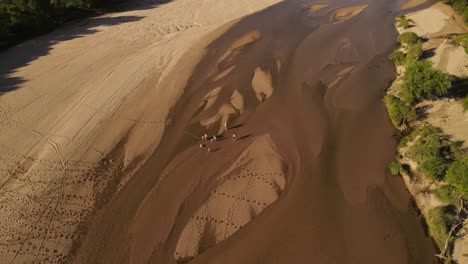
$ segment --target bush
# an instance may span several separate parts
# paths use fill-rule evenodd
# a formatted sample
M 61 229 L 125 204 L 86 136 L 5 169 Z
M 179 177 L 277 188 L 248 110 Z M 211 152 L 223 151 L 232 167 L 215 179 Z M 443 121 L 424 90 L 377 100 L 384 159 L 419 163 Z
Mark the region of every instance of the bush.
M 398 66 L 403 65 L 405 61 L 405 57 L 404 53 L 398 50 L 393 51 L 388 57 L 396 66 Z
M 452 84 L 449 75 L 433 68 L 430 62 L 426 60 L 422 61 L 416 61 L 409 64 L 403 77 L 403 82 L 400 88 L 401 94 L 406 101 L 412 104 L 422 99 L 433 99 L 441 96 L 446 93 Z
M 449 206 L 439 206 L 441 207 L 436 207 L 429 210 L 426 215 L 427 225 L 428 223 L 429 232 L 440 249 L 443 249 L 447 238 L 448 233 L 450 229 L 450 226 L 454 218 L 455 214 L 453 207 Z
M 393 161 L 389 164 L 388 169 L 393 176 L 394 174 L 394 176 L 399 174 L 402 168 L 401 164 L 400 163 L 396 161 Z
M 391 120 L 394 126 L 397 127 L 401 126 L 403 123 L 408 122 L 415 120 L 417 116 L 414 108 L 408 104 L 402 101 L 398 98 L 394 96 L 390 95 L 386 95 L 384 98 L 384 102 L 388 112 Z
M 458 201 L 458 194 L 455 189 L 451 186 L 447 185 L 445 186 L 444 186 L 434 192 L 435 196 L 441 201 L 445 203 L 448 203 L 453 205 L 457 205 Z
M 466 34 L 462 34 L 455 37 L 454 40 L 459 44 L 465 48 L 465 52 L 468 53 L 468 33 L 464 33 Z M 468 8 L 467 9 L 468 11 Z
M 404 27 L 402 28 L 406 29 L 410 27 L 410 23 L 414 22 L 413 20 L 409 19 L 408 19 L 404 16 L 398 16 L 397 19 L 397 26 L 400 27 Z
M 468 111 L 468 95 L 466 96 L 462 99 L 461 98 L 461 102 L 463 107 L 464 112 Z
M 397 39 L 399 43 L 411 45 L 409 44 L 415 44 L 418 42 L 419 38 L 419 37 L 416 33 L 412 32 L 406 32 L 401 34 L 400 34 Z
M 458 160 L 457 160 L 451 164 L 447 171 L 445 178 L 446 181 L 453 186 L 461 193 L 467 196 L 468 192 L 468 156 L 466 156 L 462 158 Z
M 423 52 L 421 43 L 417 43 L 409 46 L 408 49 L 406 56 L 406 62 L 412 62 L 418 60 L 420 56 L 421 56 Z
M 448 166 L 446 161 L 442 158 L 438 156 L 434 156 L 427 158 L 423 159 L 420 163 L 417 169 L 427 177 L 433 180 L 439 180 L 443 179 L 444 176 Z

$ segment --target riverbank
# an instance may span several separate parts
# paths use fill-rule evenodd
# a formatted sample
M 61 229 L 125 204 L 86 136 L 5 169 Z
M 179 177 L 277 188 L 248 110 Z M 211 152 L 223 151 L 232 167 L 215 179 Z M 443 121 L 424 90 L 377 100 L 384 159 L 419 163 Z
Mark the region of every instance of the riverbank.
M 388 167 L 391 172 L 402 176 L 418 207 L 425 217 L 429 232 L 440 250 L 439 256 L 447 263 L 468 263 L 465 250 L 468 246 L 466 212 L 466 192 L 468 188 L 468 150 L 468 113 L 463 103 L 467 95 L 468 57 L 462 44 L 456 40 L 468 32 L 463 20 L 449 5 L 439 2 L 422 10 L 408 13 L 397 18 L 396 27 L 400 34 L 399 38 L 400 46 L 390 57 L 396 65 L 397 77 L 388 90 L 385 102 L 393 124 L 399 129 L 400 137 L 395 161 Z

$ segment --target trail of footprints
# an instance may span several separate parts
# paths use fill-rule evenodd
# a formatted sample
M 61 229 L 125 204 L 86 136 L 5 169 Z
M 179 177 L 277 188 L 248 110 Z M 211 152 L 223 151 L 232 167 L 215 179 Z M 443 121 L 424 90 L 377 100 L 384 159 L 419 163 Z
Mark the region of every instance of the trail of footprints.
M 4 102 L 0 100 L 0 263 L 64 263 L 74 239 L 82 235 L 80 225 L 90 213 L 97 202 L 100 194 L 106 187 L 108 183 L 122 173 L 123 168 L 121 159 L 115 160 L 107 158 L 107 154 L 92 147 L 90 148 L 99 154 L 97 161 L 68 160 L 61 157 L 57 159 L 41 159 L 8 146 L 7 142 L 1 138 L 1 133 L 6 130 L 19 132 L 16 140 L 22 140 L 25 134 L 36 133 L 40 144 L 49 144 L 48 140 L 52 137 L 61 137 L 67 139 L 59 145 L 63 151 L 80 144 L 80 140 L 75 138 L 44 133 L 33 129 L 27 129 L 20 121 L 11 119 L 11 113 L 15 112 Z M 148 121 L 135 119 L 134 122 L 153 125 L 167 125 L 164 121 Z
M 176 248 L 175 257 L 177 260 L 182 261 L 192 258 L 202 252 L 199 251 L 212 247 L 217 243 L 228 238 L 259 214 L 278 198 L 285 186 L 274 180 L 280 178 L 285 179 L 285 174 L 274 170 L 264 170 L 247 165 L 249 168 L 244 167 L 238 174 L 232 174 L 215 190 L 211 194 L 209 198 L 195 214 L 191 219 L 179 238 L 179 242 Z M 264 198 L 260 190 L 266 188 L 278 195 L 274 198 Z M 257 214 L 246 217 L 238 217 L 244 214 L 246 210 L 252 210 L 253 206 Z M 237 166 L 242 166 L 238 162 Z

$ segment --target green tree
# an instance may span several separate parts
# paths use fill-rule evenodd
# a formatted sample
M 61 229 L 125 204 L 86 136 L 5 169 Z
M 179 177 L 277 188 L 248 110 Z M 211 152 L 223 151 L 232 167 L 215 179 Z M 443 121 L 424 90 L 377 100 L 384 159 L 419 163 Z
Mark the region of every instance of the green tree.
M 398 50 L 395 50 L 387 57 L 397 66 L 403 65 L 405 61 L 405 57 L 404 53 Z
M 395 127 L 399 127 L 404 123 L 410 122 L 416 119 L 417 115 L 415 110 L 412 106 L 407 103 L 402 101 L 398 98 L 392 95 L 386 95 L 384 98 L 384 102 L 392 122 Z
M 451 80 L 449 75 L 433 68 L 430 61 L 425 60 L 423 61 L 416 61 L 409 64 L 403 78 L 403 82 L 400 88 L 400 93 L 406 101 L 412 104 L 422 99 L 433 99 L 441 96 L 446 93 L 451 86 Z
M 412 32 L 406 32 L 401 34 L 400 34 L 397 39 L 399 43 L 411 45 L 409 44 L 415 44 L 418 42 L 419 38 L 419 37 L 416 33 Z
M 465 194 L 466 196 L 468 193 L 468 156 L 466 156 L 462 158 L 458 160 L 457 160 L 451 164 L 447 171 L 445 178 L 446 181 L 453 186 L 461 193 Z
M 421 56 L 423 52 L 422 48 L 422 44 L 418 42 L 418 43 L 410 45 L 406 54 L 406 62 L 412 62 L 418 60 L 420 56 Z

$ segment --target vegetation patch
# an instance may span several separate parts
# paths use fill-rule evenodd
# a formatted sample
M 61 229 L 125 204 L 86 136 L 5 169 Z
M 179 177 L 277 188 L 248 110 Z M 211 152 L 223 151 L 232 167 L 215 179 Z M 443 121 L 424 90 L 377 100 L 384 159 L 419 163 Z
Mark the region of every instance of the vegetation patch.
M 396 161 L 392 161 L 388 167 L 388 169 L 393 176 L 394 174 L 394 176 L 399 174 L 402 169 L 402 167 L 400 163 Z
M 410 122 L 416 119 L 417 115 L 415 110 L 412 106 L 396 97 L 392 95 L 386 95 L 384 98 L 384 102 L 392 122 L 395 127 L 400 127 L 402 124 Z
M 455 10 L 462 15 L 466 25 L 467 24 L 468 26 L 468 2 L 465 0 L 450 0 L 450 2 Z
M 401 95 L 405 100 L 411 104 L 415 103 L 423 99 L 435 99 L 445 94 L 452 85 L 450 75 L 433 68 L 430 61 L 426 60 L 421 61 L 417 61 L 409 63 L 406 71 L 402 79 L 403 81 L 400 90 Z
M 456 214 L 452 206 L 439 206 L 441 207 L 436 207 L 429 210 L 426 215 L 426 219 L 429 230 L 429 232 L 440 249 L 443 249 L 445 244 L 446 239 L 447 239 L 450 226 Z
M 463 33 L 465 34 L 461 34 L 455 37 L 454 40 L 459 44 L 464 47 L 466 53 L 468 54 L 468 33 Z
M 420 38 L 419 37 L 416 33 L 412 32 L 406 32 L 401 34 L 400 34 L 397 39 L 399 43 L 404 44 L 409 44 L 407 45 L 416 44 Z
M 455 188 L 460 193 L 464 195 L 468 195 L 468 155 L 465 155 L 465 156 L 453 162 L 448 169 L 445 178 L 445 180 Z
M 414 21 L 405 17 L 406 16 L 401 15 L 399 16 L 397 16 L 397 26 L 405 29 L 409 28 Z

